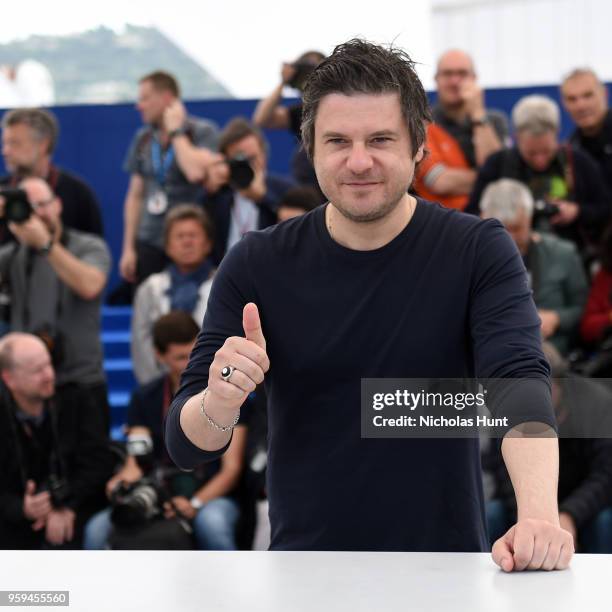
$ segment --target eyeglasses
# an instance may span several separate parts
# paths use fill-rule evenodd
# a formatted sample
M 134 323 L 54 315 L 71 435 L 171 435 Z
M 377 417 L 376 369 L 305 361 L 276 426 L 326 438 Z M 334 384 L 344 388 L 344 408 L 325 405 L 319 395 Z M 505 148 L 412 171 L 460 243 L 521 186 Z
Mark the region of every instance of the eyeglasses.
M 36 202 L 31 202 L 32 208 L 36 211 L 46 208 L 52 204 L 55 200 L 56 196 L 52 195 L 50 198 Z
M 436 76 L 442 79 L 449 79 L 454 77 L 465 78 L 472 76 L 473 72 L 467 69 L 462 69 L 452 70 L 443 70 L 438 72 Z

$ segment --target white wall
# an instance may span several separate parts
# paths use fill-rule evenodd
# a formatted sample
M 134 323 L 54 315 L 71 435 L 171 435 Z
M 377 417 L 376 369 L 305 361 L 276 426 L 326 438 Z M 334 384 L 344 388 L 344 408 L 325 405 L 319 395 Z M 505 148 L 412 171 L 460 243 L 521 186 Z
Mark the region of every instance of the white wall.
M 556 84 L 565 73 L 578 66 L 590 66 L 606 81 L 612 80 L 612 1 L 602 0 L 432 0 L 432 28 L 434 53 L 436 57 L 447 48 L 456 47 L 464 49 L 473 55 L 482 84 L 487 87 L 547 84 Z

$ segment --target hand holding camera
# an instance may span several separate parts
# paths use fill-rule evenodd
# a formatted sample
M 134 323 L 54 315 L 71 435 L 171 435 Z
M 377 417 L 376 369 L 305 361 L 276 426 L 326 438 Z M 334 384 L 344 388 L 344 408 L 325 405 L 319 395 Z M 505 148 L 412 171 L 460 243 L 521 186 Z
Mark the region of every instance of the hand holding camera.
M 575 221 L 580 212 L 578 204 L 563 200 L 553 200 L 553 203 L 558 207 L 558 213 L 550 218 L 551 224 L 563 226 L 568 225 Z
M 48 228 L 38 216 L 34 214 L 34 209 L 29 200 L 26 192 L 22 189 L 5 189 L 0 192 L 0 215 L 6 219 L 9 229 L 19 242 L 38 250 L 44 248 L 49 242 L 52 236 Z
M 216 194 L 223 186 L 228 185 L 240 192 L 247 197 L 253 198 L 248 194 L 255 183 L 253 194 L 260 194 L 263 184 L 263 192 L 257 199 L 261 199 L 265 193 L 265 173 L 261 172 L 256 173 L 253 169 L 249 158 L 241 154 L 228 158 L 220 154 L 216 154 L 208 167 L 206 177 L 204 181 L 204 186 L 208 194 Z

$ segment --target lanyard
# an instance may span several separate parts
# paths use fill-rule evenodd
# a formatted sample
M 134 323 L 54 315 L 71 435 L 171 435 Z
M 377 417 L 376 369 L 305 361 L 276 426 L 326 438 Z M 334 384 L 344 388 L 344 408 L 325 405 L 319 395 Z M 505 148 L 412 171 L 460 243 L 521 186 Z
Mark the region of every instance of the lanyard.
M 162 187 L 164 186 L 168 172 L 174 160 L 174 150 L 171 144 L 164 155 L 162 153 L 162 149 L 161 145 L 157 139 L 153 137 L 151 144 L 151 150 L 153 170 L 158 183 Z

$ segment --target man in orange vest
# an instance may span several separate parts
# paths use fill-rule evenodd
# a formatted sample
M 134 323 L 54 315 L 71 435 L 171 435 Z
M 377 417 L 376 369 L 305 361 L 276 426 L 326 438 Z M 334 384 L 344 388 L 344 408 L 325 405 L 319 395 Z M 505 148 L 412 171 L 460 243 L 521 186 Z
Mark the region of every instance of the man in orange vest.
M 508 137 L 508 124 L 505 115 L 498 111 L 487 110 L 484 105 L 484 95 L 478 84 L 471 56 L 460 50 L 449 50 L 439 58 L 435 79 L 437 86 L 438 100 L 433 109 L 433 123 L 428 126 L 426 145 L 427 154 L 417 170 L 414 186 L 417 194 L 427 199 L 439 202 L 448 207 L 464 210 L 479 168 L 490 154 L 501 149 Z

